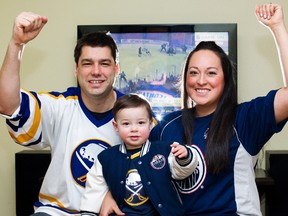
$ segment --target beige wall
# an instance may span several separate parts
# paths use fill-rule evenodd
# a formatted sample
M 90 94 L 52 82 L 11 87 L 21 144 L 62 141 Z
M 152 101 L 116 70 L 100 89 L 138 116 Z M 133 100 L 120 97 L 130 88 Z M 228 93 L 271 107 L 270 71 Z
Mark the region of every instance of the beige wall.
M 266 3 L 266 1 L 240 0 L 204 0 L 200 1 L 190 0 L 175 1 L 171 0 L 166 1 L 156 0 L 136 1 L 129 0 L 115 1 L 83 0 L 85 1 L 65 0 L 23 0 L 1 1 L 0 14 L 0 61 L 2 62 L 11 33 L 14 17 L 21 11 L 33 11 L 47 16 L 50 20 L 38 38 L 26 46 L 22 68 L 22 88 L 39 91 L 56 90 L 65 90 L 67 86 L 75 84 L 74 75 L 73 51 L 76 39 L 76 25 L 81 24 L 93 24 L 158 23 L 238 23 L 238 94 L 240 102 L 249 100 L 259 95 L 267 94 L 268 90 L 282 86 L 282 79 L 274 42 L 268 30 L 259 24 L 254 15 L 255 3 Z M 14 154 L 23 148 L 13 143 L 7 133 L 4 119 L 0 118 L 0 177 L 1 181 L 0 188 L 0 203 L 1 215 L 15 216 L 15 169 Z M 266 149 L 288 150 L 288 126 L 286 126 L 281 134 L 277 134 L 267 144 Z M 282 4 L 286 15 L 285 19 L 288 26 L 288 0 L 279 0 L 278 3 Z

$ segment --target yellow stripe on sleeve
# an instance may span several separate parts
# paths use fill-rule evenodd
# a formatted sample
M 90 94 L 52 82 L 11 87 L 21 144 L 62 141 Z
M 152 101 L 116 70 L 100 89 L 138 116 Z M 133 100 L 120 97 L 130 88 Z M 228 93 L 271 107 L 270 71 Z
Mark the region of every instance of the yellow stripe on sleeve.
M 35 135 L 36 134 L 39 127 L 41 118 L 41 114 L 40 110 L 39 105 L 36 99 L 32 94 L 28 92 L 33 99 L 34 99 L 36 103 L 35 104 L 35 113 L 32 125 L 28 131 L 24 134 L 22 134 L 16 137 L 15 135 L 10 132 L 9 132 L 11 137 L 15 140 L 14 141 L 20 144 L 26 143 L 27 142 L 31 140 Z

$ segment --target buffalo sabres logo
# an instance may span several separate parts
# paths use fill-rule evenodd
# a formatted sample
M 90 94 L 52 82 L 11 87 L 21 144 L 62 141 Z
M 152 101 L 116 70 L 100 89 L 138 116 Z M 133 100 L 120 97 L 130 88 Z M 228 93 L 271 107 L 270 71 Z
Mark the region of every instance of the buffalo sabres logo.
M 164 156 L 160 154 L 158 154 L 153 157 L 151 163 L 150 161 L 151 166 L 155 169 L 161 169 L 165 166 L 166 162 L 166 160 Z
M 206 164 L 204 158 L 204 157 L 201 151 L 197 146 L 193 145 L 190 147 L 194 148 L 197 155 L 198 160 L 198 164 L 194 172 L 190 176 L 183 180 L 181 180 L 175 181 L 179 192 L 185 194 L 193 193 L 195 191 L 202 185 L 206 177 L 207 167 L 206 169 Z
M 74 151 L 72 155 L 70 167 L 71 171 L 73 177 L 75 182 L 76 182 L 83 187 L 85 187 L 86 179 L 86 175 L 92 166 L 98 154 L 105 149 L 106 149 L 111 146 L 107 143 L 101 140 L 97 140 L 93 139 L 95 140 L 87 140 L 80 144 Z
M 128 171 L 128 173 L 126 179 L 126 195 L 125 200 L 128 205 L 133 206 L 138 206 L 146 202 L 149 198 L 147 197 L 143 188 L 143 185 L 141 181 L 141 178 L 137 170 L 135 169 Z

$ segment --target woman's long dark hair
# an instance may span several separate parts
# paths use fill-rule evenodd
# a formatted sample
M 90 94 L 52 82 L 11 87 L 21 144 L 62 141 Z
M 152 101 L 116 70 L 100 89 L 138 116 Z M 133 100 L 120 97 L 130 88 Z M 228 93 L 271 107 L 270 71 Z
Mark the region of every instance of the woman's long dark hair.
M 234 133 L 233 125 L 235 120 L 237 103 L 237 91 L 235 73 L 235 68 L 232 62 L 222 48 L 212 41 L 207 41 L 205 42 L 200 42 L 188 56 L 184 68 L 182 80 L 182 85 L 183 111 L 182 122 L 184 130 L 184 143 L 192 144 L 192 139 L 194 128 L 195 107 L 191 109 L 191 105 L 192 101 L 187 92 L 186 85 L 187 74 L 189 62 L 194 53 L 200 50 L 209 50 L 215 53 L 220 59 L 224 75 L 224 88 L 223 93 L 219 101 L 216 109 L 214 113 L 209 127 L 209 131 L 207 135 L 206 143 L 205 158 L 209 173 L 218 174 L 226 170 L 229 165 L 229 145 Z

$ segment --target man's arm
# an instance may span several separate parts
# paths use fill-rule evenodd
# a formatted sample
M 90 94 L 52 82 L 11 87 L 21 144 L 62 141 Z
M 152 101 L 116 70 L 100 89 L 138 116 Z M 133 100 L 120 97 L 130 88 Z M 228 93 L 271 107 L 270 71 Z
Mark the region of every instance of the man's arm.
M 113 198 L 111 192 L 110 194 L 109 189 L 102 172 L 102 165 L 97 158 L 89 172 L 87 174 L 85 190 L 82 197 L 80 209 L 83 216 L 90 215 L 98 214 L 101 216 L 107 216 L 113 213 L 120 215 L 124 215 L 119 209 L 117 204 Z
M 48 21 L 46 17 L 35 14 L 28 12 L 21 12 L 16 18 L 14 24 L 12 36 L 8 46 L 7 50 L 0 72 L 0 113 L 10 115 L 16 110 L 20 103 L 20 64 L 23 51 L 26 44 L 30 41 L 34 39 L 40 32 L 43 27 Z M 10 99 L 13 98 L 13 100 Z
M 113 213 L 119 216 L 121 216 L 125 215 L 119 208 L 110 191 L 108 191 L 103 201 L 100 212 L 100 216 L 108 216 Z
M 102 172 L 102 166 L 98 159 L 97 158 L 95 162 L 87 174 L 86 181 L 85 189 L 81 199 L 81 202 L 80 209 L 82 213 L 87 212 L 98 214 L 100 211 L 101 206 L 104 199 L 109 189 Z

